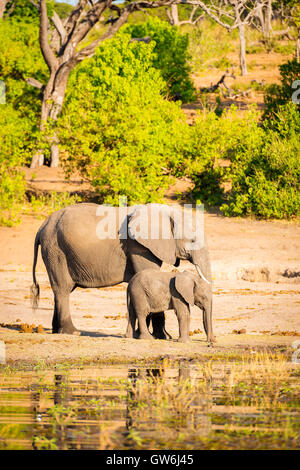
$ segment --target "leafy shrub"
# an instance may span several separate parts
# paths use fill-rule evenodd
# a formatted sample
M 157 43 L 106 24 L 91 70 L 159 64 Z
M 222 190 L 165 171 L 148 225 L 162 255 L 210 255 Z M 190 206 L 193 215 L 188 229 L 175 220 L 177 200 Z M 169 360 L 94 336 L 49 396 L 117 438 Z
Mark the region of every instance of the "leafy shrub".
M 30 147 L 30 123 L 26 120 L 20 117 L 16 111 L 9 105 L 0 105 L 0 203 L 0 225 L 12 225 L 18 221 L 18 215 L 20 211 L 25 191 L 25 183 L 24 176 L 20 168 L 26 160 Z
M 16 18 L 0 21 L 0 41 L 3 52 L 0 55 L 0 80 L 4 81 L 6 88 L 6 101 L 10 103 L 23 116 L 32 120 L 32 127 L 38 124 L 40 116 L 40 111 L 41 103 L 39 97 L 39 90 L 26 83 L 26 77 L 33 77 L 43 82 L 47 74 L 47 67 L 44 61 L 40 50 L 38 37 L 39 33 L 38 23 L 22 22 Z
M 130 203 L 142 203 L 160 200 L 166 187 L 170 184 L 170 170 L 182 158 L 185 136 L 189 129 L 179 105 L 164 99 L 166 85 L 158 70 L 152 66 L 154 42 L 147 44 L 140 42 L 130 42 L 130 35 L 123 34 L 103 43 L 97 50 L 93 58 L 84 61 L 71 75 L 62 116 L 59 125 L 59 131 L 65 168 L 70 172 L 77 168 L 85 177 L 90 179 L 92 184 L 100 195 L 100 199 L 107 203 L 117 203 L 119 195 L 126 195 Z
M 249 111 L 243 119 L 238 115 L 236 108 L 232 107 L 229 111 L 225 111 L 218 117 L 215 112 L 205 113 L 199 116 L 195 124 L 191 130 L 191 134 L 189 148 L 189 158 L 186 163 L 187 167 L 185 171 L 191 178 L 194 183 L 192 194 L 195 199 L 210 205 L 218 205 L 222 203 L 224 190 L 223 189 L 223 184 L 226 178 L 226 169 L 220 165 L 220 161 L 231 161 L 235 153 L 248 151 L 251 148 L 256 146 L 256 136 L 260 131 L 257 127 L 258 114 L 255 110 Z
M 265 110 L 263 116 L 263 121 L 269 121 L 270 127 L 276 127 L 277 115 L 279 108 L 287 103 L 292 101 L 292 95 L 296 90 L 291 86 L 295 81 L 300 79 L 300 64 L 296 60 L 292 60 L 279 66 L 281 78 L 281 84 L 273 84 L 268 87 L 265 94 Z M 297 109 L 300 113 L 300 104 L 298 104 Z M 299 99 L 299 93 L 298 96 Z
M 150 36 L 155 43 L 152 58 L 152 66 L 161 71 L 162 76 L 167 83 L 169 97 L 173 98 L 177 98 L 184 102 L 190 102 L 195 100 L 195 90 L 189 75 L 190 71 L 188 63 L 189 58 L 188 47 L 189 41 L 188 34 L 182 34 L 178 27 L 172 26 L 156 17 L 153 17 L 142 23 L 125 25 L 123 31 L 135 38 L 141 38 Z
M 299 140 L 300 122 L 294 103 L 290 103 L 284 107 L 280 108 L 278 114 L 278 125 L 276 131 L 260 125 L 258 113 L 254 110 L 249 111 L 241 118 L 234 109 L 225 112 L 219 117 L 212 112 L 199 117 L 194 128 L 189 147 L 190 155 L 185 171 L 189 174 L 195 185 L 192 192 L 194 198 L 209 205 L 219 205 L 224 202 L 220 208 L 226 216 L 254 215 L 258 217 L 269 218 L 289 218 L 300 214 L 299 178 L 300 174 L 300 144 Z M 230 188 L 226 193 L 223 192 L 226 186 Z
M 82 198 L 76 194 L 73 195 L 67 192 L 60 193 L 52 190 L 50 194 L 40 195 L 37 198 L 34 194 L 30 198 L 30 203 L 24 205 L 24 213 L 31 215 L 36 215 L 40 218 L 45 218 L 43 217 L 48 216 L 54 212 L 59 210 L 70 205 L 76 204 L 82 202 Z
M 300 215 L 300 196 L 299 189 L 300 167 L 300 144 L 299 140 L 300 118 L 293 120 L 292 116 L 298 116 L 294 103 L 290 103 L 284 107 L 279 108 L 278 117 L 281 127 L 281 133 L 265 128 L 256 133 L 256 146 L 234 153 L 228 176 L 231 181 L 232 187 L 229 193 L 227 202 L 221 208 L 225 215 L 254 215 L 265 218 L 288 218 Z M 288 121 L 293 122 L 293 126 L 289 127 Z

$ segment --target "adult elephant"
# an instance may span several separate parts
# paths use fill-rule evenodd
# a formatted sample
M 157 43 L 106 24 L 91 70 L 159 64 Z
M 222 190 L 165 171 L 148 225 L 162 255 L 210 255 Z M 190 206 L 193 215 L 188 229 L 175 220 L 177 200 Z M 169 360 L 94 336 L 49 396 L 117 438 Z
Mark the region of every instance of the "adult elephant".
M 196 267 L 200 276 L 211 286 L 211 272 L 208 249 L 205 242 L 195 245 L 195 234 L 190 223 L 184 222 L 185 227 L 179 227 L 183 220 L 179 209 L 174 209 L 162 204 L 153 204 L 116 208 L 91 204 L 77 204 L 55 212 L 43 223 L 36 235 L 34 247 L 33 276 L 32 294 L 33 298 L 33 307 L 37 308 L 40 288 L 36 280 L 35 271 L 39 244 L 54 295 L 54 312 L 52 326 L 52 333 L 80 334 L 73 325 L 69 307 L 69 295 L 77 287 L 85 288 L 110 286 L 123 282 L 128 282 L 135 273 L 148 268 L 160 268 L 163 262 L 177 266 L 180 259 L 190 260 Z M 165 339 L 167 334 L 164 328 L 164 311 L 152 318 L 153 334 L 156 338 Z M 211 327 L 211 308 L 207 313 L 207 323 Z

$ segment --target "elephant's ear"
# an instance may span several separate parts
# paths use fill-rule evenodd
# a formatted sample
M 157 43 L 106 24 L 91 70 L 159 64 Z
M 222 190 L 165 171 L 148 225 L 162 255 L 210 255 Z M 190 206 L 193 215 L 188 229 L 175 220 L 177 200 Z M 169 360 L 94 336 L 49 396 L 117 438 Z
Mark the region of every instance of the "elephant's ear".
M 167 205 L 159 204 L 149 204 L 147 205 L 137 206 L 135 210 L 131 216 L 129 216 L 128 227 L 128 234 L 130 238 L 135 240 L 148 249 L 159 259 L 171 265 L 174 265 L 176 261 L 176 246 L 173 233 L 173 222 L 171 216 L 169 207 Z
M 180 272 L 182 273 L 178 273 L 175 277 L 175 287 L 179 294 L 183 297 L 186 302 L 192 306 L 194 305 L 194 292 L 195 282 L 191 276 L 190 276 L 185 272 Z

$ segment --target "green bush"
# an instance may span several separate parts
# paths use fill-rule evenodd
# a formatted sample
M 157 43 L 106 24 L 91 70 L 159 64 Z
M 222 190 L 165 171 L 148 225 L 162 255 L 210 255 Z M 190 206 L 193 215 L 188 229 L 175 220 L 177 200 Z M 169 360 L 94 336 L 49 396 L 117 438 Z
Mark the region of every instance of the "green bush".
M 39 33 L 38 23 L 22 22 L 17 18 L 12 18 L 4 21 L 0 21 L 0 40 L 2 51 L 0 55 L 0 80 L 4 81 L 6 86 L 6 102 L 10 103 L 18 112 L 21 115 L 31 120 L 34 129 L 39 125 L 41 102 L 39 98 L 39 90 L 26 83 L 26 78 L 33 77 L 44 83 L 47 75 L 47 67 L 44 61 L 40 50 L 38 37 Z
M 188 64 L 190 57 L 188 51 L 188 47 L 189 41 L 188 34 L 182 34 L 178 27 L 172 26 L 156 17 L 147 19 L 149 21 L 138 24 L 128 24 L 123 27 L 123 31 L 131 35 L 132 38 L 141 38 L 150 36 L 155 43 L 154 52 L 152 56 L 152 65 L 156 68 L 161 71 L 162 76 L 166 82 L 168 87 L 168 94 L 170 98 L 177 98 L 184 102 L 190 102 L 195 100 L 195 89 L 190 77 L 190 68 Z
M 292 95 L 296 90 L 291 86 L 296 80 L 300 80 L 300 64 L 296 60 L 292 60 L 279 66 L 281 78 L 281 84 L 272 84 L 267 88 L 264 99 L 265 103 L 265 110 L 263 116 L 263 120 L 269 123 L 269 127 L 276 128 L 279 108 L 283 105 L 292 101 Z M 300 103 L 296 106 L 299 113 L 300 111 Z M 298 94 L 298 100 L 299 98 L 299 92 Z
M 300 198 L 299 187 L 300 165 L 300 144 L 299 140 L 300 124 L 299 115 L 294 104 L 290 103 L 278 110 L 278 125 L 276 131 L 260 125 L 258 113 L 254 110 L 247 111 L 241 118 L 234 108 L 224 113 L 219 117 L 212 112 L 199 117 L 193 130 L 189 149 L 190 153 L 187 167 L 183 170 L 188 173 L 194 183 L 192 193 L 194 198 L 209 205 L 221 205 L 221 211 L 227 216 L 237 216 L 252 215 L 264 218 L 289 218 L 300 214 Z M 227 185 L 227 193 L 223 192 Z
M 278 118 L 280 125 L 281 133 L 266 128 L 262 129 L 257 126 L 256 145 L 243 151 L 239 150 L 233 154 L 231 166 L 227 176 L 231 182 L 232 186 L 226 203 L 221 208 L 225 215 L 253 215 L 265 218 L 275 218 L 282 219 L 300 215 L 300 195 L 299 191 L 300 163 L 300 143 L 299 139 L 300 125 L 300 120 L 294 104 L 290 103 L 278 109 Z M 289 126 L 292 121 L 293 125 Z
M 0 202 L 0 224 L 9 226 L 19 221 L 18 217 L 25 192 L 25 183 L 24 176 L 20 168 L 24 163 L 28 157 L 28 152 L 30 152 L 30 134 L 31 130 L 30 123 L 26 120 L 20 117 L 16 111 L 8 104 L 0 104 Z
M 189 150 L 189 157 L 186 161 L 186 172 L 195 184 L 192 193 L 194 199 L 205 203 L 208 205 L 218 205 L 222 203 L 224 190 L 223 185 L 226 178 L 226 167 L 220 166 L 220 160 L 224 163 L 231 161 L 234 155 L 238 152 L 244 153 L 255 147 L 257 142 L 257 134 L 261 133 L 257 125 L 258 115 L 255 109 L 246 113 L 244 119 L 239 116 L 236 108 L 232 107 L 229 111 L 225 111 L 218 117 L 215 112 L 207 112 L 200 115 L 197 119 L 195 125 L 191 129 L 191 135 L 188 148 Z
M 143 203 L 161 200 L 165 189 L 171 182 L 170 172 L 183 157 L 184 141 L 189 129 L 179 105 L 168 101 L 163 96 L 166 85 L 159 72 L 152 65 L 154 43 L 130 42 L 130 35 L 123 34 L 103 43 L 97 50 L 93 58 L 84 61 L 71 75 L 62 116 L 59 123 L 59 132 L 65 168 L 70 172 L 76 169 L 89 179 L 100 196 L 100 200 L 109 203 L 117 203 L 119 195 L 126 195 L 130 203 Z

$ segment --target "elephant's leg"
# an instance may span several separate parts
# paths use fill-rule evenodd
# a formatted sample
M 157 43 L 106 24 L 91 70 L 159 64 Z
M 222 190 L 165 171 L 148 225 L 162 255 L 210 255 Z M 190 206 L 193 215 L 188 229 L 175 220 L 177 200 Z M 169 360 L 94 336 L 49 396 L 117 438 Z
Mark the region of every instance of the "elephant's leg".
M 149 312 L 140 310 L 138 312 L 138 322 L 140 335 L 139 333 L 139 339 L 153 339 L 153 337 L 150 333 L 148 329 L 146 320 Z
M 69 302 L 69 293 L 63 292 L 56 292 L 54 293 L 55 297 L 55 306 L 53 319 L 53 323 L 55 324 L 57 331 L 53 331 L 53 333 L 76 334 L 80 335 L 80 333 L 74 326 L 70 315 Z
M 52 333 L 58 333 L 59 327 L 59 322 L 57 310 L 56 303 L 55 299 L 54 301 L 54 312 L 52 322 Z
M 128 322 L 127 329 L 125 335 L 126 338 L 131 338 L 135 337 L 136 316 L 136 313 L 134 308 L 131 302 L 130 301 L 128 308 Z
M 160 313 L 151 314 L 152 325 L 153 327 L 153 336 L 157 339 L 172 339 L 171 335 L 166 331 L 165 326 L 165 313 L 163 312 L 158 312 Z
M 66 259 L 62 251 L 57 247 L 51 249 L 47 246 L 42 248 L 42 256 L 48 273 L 49 279 L 54 295 L 54 310 L 52 322 L 52 333 L 58 333 L 75 334 L 79 335 L 80 333 L 74 326 L 71 318 L 69 304 L 69 295 L 75 287 L 75 284 L 69 273 Z
M 176 312 L 179 324 L 179 335 L 178 342 L 189 342 L 190 340 L 189 334 L 190 328 L 190 312 L 188 307 L 186 306 L 181 306 L 183 307 L 177 310 L 176 311 Z

